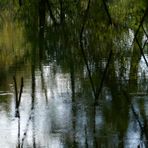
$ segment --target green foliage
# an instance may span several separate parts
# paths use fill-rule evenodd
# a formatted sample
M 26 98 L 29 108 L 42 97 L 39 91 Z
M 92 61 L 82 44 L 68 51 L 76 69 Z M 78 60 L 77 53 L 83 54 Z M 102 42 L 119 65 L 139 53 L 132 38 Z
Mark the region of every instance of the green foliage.
M 124 1 L 120 0 L 118 1 L 114 0 L 114 2 L 109 5 L 110 10 L 112 17 L 112 18 L 115 24 L 119 25 L 130 28 L 135 29 L 133 30 L 137 29 L 138 26 L 140 22 L 142 17 L 143 17 L 145 9 L 146 9 L 146 3 L 144 1 L 132 0 L 128 1 L 126 0 Z
M 21 40 L 18 41 L 27 39 L 33 46 L 39 44 L 39 34 L 41 30 L 39 25 L 40 15 L 39 17 L 40 5 L 41 3 L 45 2 L 45 21 L 42 38 L 44 38 L 42 43 L 44 48 L 53 55 L 56 55 L 57 61 L 65 67 L 66 60 L 60 63 L 61 59 L 68 59 L 71 52 L 71 49 L 75 51 L 73 54 L 78 55 L 77 58 L 82 60 L 81 55 L 79 50 L 80 32 L 82 25 L 86 19 L 86 23 L 84 29 L 83 37 L 85 50 L 88 60 L 94 60 L 98 61 L 98 58 L 107 58 L 108 52 L 112 49 L 116 54 L 117 50 L 124 53 L 124 49 L 127 48 L 128 40 L 125 38 L 128 37 L 129 29 L 136 30 L 143 15 L 146 8 L 146 1 L 130 0 L 131 1 L 125 0 L 116 0 L 108 1 L 106 4 L 112 20 L 113 24 L 109 24 L 109 20 L 103 1 L 99 0 L 91 1 L 89 10 L 86 18 L 85 13 L 87 8 L 88 2 L 87 0 L 79 1 L 74 1 L 52 0 L 48 0 L 51 8 L 47 5 L 47 1 L 43 1 L 25 0 L 22 6 L 20 7 L 17 0 L 11 1 L 5 0 L 0 2 L 0 4 L 4 9 L 0 10 L 2 11 L 0 18 L 0 28 L 4 33 L 7 26 L 16 26 L 13 28 L 17 28 L 17 25 L 20 26 L 20 34 L 26 34 L 22 37 L 17 37 Z M 49 23 L 49 19 L 51 19 L 50 12 L 51 10 L 58 24 Z M 14 40 L 10 42 L 7 38 L 8 45 L 7 46 L 15 42 Z M 61 23 L 61 15 L 63 15 L 63 20 Z M 1 45 L 6 44 L 6 42 L 2 43 L 2 40 Z M 6 35 L 12 38 L 14 38 L 10 35 Z M 140 34 L 140 38 L 141 38 L 143 34 Z M 6 48 L 12 49 L 10 46 Z M 6 22 L 2 20 L 6 20 Z

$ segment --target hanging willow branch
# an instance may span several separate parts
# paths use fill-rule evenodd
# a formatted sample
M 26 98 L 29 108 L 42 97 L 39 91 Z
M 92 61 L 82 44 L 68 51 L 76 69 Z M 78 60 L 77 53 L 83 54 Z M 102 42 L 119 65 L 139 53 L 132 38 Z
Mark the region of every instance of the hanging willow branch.
M 148 40 L 148 35 L 145 29 L 144 30 L 144 26 L 142 24 L 142 28 Z
M 98 103 L 98 99 L 102 89 L 103 85 L 106 75 L 111 59 L 112 55 L 112 50 L 110 50 L 110 51 L 107 63 L 105 69 L 103 73 L 103 76 L 101 80 L 100 86 L 99 86 L 97 91 L 96 92 L 95 105 L 99 104 Z M 112 25 L 112 21 L 111 16 L 110 14 L 106 3 L 105 0 L 103 0 L 104 7 L 108 17 L 110 25 Z
M 50 14 L 50 16 L 52 20 L 55 25 L 58 24 L 56 19 L 52 11 L 51 4 L 48 0 L 45 0 L 46 3 Z
M 95 88 L 91 74 L 91 70 L 90 69 L 87 61 L 87 57 L 86 57 L 83 45 L 83 34 L 85 26 L 87 20 L 87 16 L 89 11 L 90 4 L 90 0 L 88 2 L 88 3 L 84 18 L 83 24 L 81 29 L 80 36 L 80 44 L 81 50 L 84 60 L 88 73 L 88 74 L 92 88 L 93 93 L 95 98 L 95 105 L 97 105 L 98 99 L 102 89 L 104 80 L 105 80 L 106 74 L 108 69 L 112 54 L 112 50 L 110 50 L 109 57 L 107 63 L 107 64 L 103 73 L 103 76 L 101 80 L 100 87 L 99 85 L 98 90 L 95 90 Z M 103 1 L 107 15 L 108 15 L 110 24 L 112 24 L 112 22 L 107 6 L 105 2 L 106 1 Z
M 136 41 L 140 50 L 141 54 L 144 59 L 145 62 L 148 68 L 148 63 L 144 54 L 143 50 L 146 44 L 147 40 L 145 42 L 143 48 L 141 46 L 136 36 Z
M 146 44 L 147 40 L 145 42 L 143 48 L 141 46 L 137 38 L 138 33 L 141 27 L 142 27 L 143 30 L 147 37 L 147 34 L 143 26 L 143 22 L 144 22 L 146 15 L 147 17 L 148 11 L 148 7 L 147 7 L 143 16 L 141 20 L 137 30 L 136 31 L 133 42 L 134 44 L 135 39 L 137 43 L 140 50 L 141 54 L 142 55 L 147 66 L 148 68 L 148 63 L 144 54 L 143 50 Z
M 95 104 L 96 106 L 98 103 L 98 99 L 102 89 L 104 81 L 106 76 L 107 70 L 108 70 L 111 59 L 112 55 L 112 50 L 110 50 L 110 51 L 107 63 L 105 69 L 103 73 L 103 76 L 101 80 L 100 87 L 98 89 L 96 93 Z
M 84 61 L 88 72 L 88 74 L 92 88 L 93 93 L 95 98 L 96 98 L 96 94 L 94 85 L 91 74 L 91 71 L 88 64 L 87 58 L 85 54 L 83 43 L 83 34 L 86 22 L 87 22 L 87 18 L 90 6 L 90 0 L 88 2 L 87 9 L 86 9 L 83 22 L 80 33 L 80 46 Z
M 147 7 L 143 16 L 141 20 L 137 30 L 136 30 L 133 42 L 134 44 L 134 40 L 135 41 L 137 36 L 140 29 L 143 25 L 143 23 L 145 19 L 146 15 L 147 17 L 148 11 L 148 7 Z
M 108 17 L 110 25 L 111 24 L 112 24 L 111 14 L 110 16 L 110 14 L 106 3 L 105 0 L 103 0 L 103 4 Z

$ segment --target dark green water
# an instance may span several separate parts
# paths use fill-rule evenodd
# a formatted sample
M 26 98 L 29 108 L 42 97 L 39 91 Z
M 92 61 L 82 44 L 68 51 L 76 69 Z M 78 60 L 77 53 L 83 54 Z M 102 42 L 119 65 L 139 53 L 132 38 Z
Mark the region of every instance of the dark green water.
M 1 9 L 0 22 L 0 147 L 5 148 L 21 147 L 28 148 L 96 148 L 128 148 L 147 147 L 148 133 L 148 67 L 144 58 L 148 61 L 147 40 L 147 16 L 144 17 L 146 6 L 144 1 L 140 2 L 135 1 L 133 6 L 131 1 L 108 1 L 106 6 L 100 1 L 86 2 L 88 1 L 52 1 L 51 10 L 48 3 L 44 1 L 30 1 L 26 0 L 20 7 L 17 1 L 12 2 L 4 1 L 0 2 Z M 21 77 L 23 77 L 24 83 L 20 106 L 19 105 L 20 118 L 15 117 L 15 85 L 12 76 L 16 76 L 18 91 L 19 93 L 21 82 Z M 106 12 L 108 8 L 109 14 Z

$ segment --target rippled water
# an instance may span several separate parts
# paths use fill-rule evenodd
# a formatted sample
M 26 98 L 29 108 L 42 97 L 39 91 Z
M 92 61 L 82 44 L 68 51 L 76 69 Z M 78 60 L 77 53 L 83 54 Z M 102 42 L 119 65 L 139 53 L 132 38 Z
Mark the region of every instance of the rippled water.
M 75 90 L 75 100 L 73 100 L 73 94 L 71 86 L 71 78 L 70 73 L 62 73 L 59 68 L 53 75 L 53 70 L 55 66 L 52 62 L 47 65 L 42 64 L 42 70 L 36 68 L 34 75 L 28 77 L 24 77 L 24 85 L 20 107 L 20 119 L 15 117 L 15 100 L 14 85 L 13 81 L 10 76 L 10 82 L 6 82 L 8 86 L 6 91 L 1 85 L 0 96 L 1 101 L 0 106 L 0 147 L 15 147 L 19 144 L 24 147 L 47 147 L 52 148 L 71 147 L 76 143 L 78 147 L 86 147 L 86 145 L 93 148 L 93 122 L 90 120 L 93 120 L 91 111 L 92 109 L 90 100 L 87 100 L 87 98 L 91 99 L 90 96 L 86 96 L 81 88 L 79 88 L 79 81 L 76 82 L 77 87 Z M 96 120 L 98 139 L 98 141 L 102 147 L 109 147 L 110 144 L 112 148 L 113 147 L 118 147 L 118 144 L 122 143 L 126 147 L 136 147 L 140 142 L 140 128 L 129 105 L 126 109 L 121 103 L 120 107 L 122 108 L 115 107 L 111 102 L 113 98 L 112 97 L 108 88 L 104 86 L 103 91 L 105 95 L 103 100 L 101 100 L 100 105 L 97 110 Z M 133 102 L 134 107 L 137 113 L 140 112 L 138 108 L 138 104 L 142 99 L 145 103 L 145 109 L 147 113 L 147 96 L 142 96 L 138 98 L 134 97 Z M 124 136 L 119 139 L 119 131 L 117 129 L 115 124 L 123 123 L 120 128 L 122 131 L 122 126 L 124 126 L 124 119 L 126 124 L 128 124 L 127 129 Z M 118 115 L 118 111 L 123 115 L 123 121 L 117 121 L 122 119 L 122 115 Z M 25 73 L 25 71 L 21 70 L 21 73 Z M 128 115 L 124 115 L 124 110 Z M 116 96 L 120 98 L 120 94 Z M 127 117 L 128 121 L 124 118 Z M 138 115 L 141 119 L 140 115 Z
M 31 78 L 25 79 L 24 84 L 24 88 L 21 101 L 20 108 L 20 122 L 19 119 L 15 117 L 15 101 L 14 88 L 13 84 L 9 84 L 10 86 L 8 92 L 0 92 L 1 101 L 5 97 L 7 97 L 8 102 L 1 103 L 1 110 L 0 114 L 1 114 L 0 130 L 2 134 L 0 139 L 1 147 L 15 147 L 18 139 L 22 145 L 23 142 L 24 147 L 32 147 L 33 143 L 39 147 L 62 147 L 64 142 L 64 138 L 68 133 L 68 137 L 72 136 L 71 128 L 71 95 L 69 75 L 68 74 L 56 73 L 55 78 L 52 78 L 52 74 L 50 72 L 53 66 L 43 66 L 43 70 L 46 76 L 44 76 L 45 80 L 44 81 L 44 89 L 41 80 L 41 71 L 36 70 L 35 75 L 35 90 L 33 95 L 32 93 L 31 86 L 31 82 L 32 82 Z M 18 131 L 18 124 L 20 124 L 20 131 Z M 18 132 L 20 132 L 20 137 L 18 137 Z M 8 111 L 5 110 L 6 106 Z

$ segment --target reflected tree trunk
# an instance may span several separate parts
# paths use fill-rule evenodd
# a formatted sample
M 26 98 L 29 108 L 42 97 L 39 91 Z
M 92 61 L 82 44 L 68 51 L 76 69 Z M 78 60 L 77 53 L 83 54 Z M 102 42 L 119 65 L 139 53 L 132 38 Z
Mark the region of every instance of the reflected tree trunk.
M 35 126 L 35 118 L 34 113 L 33 111 L 32 124 L 32 129 L 33 135 L 32 133 L 33 138 L 32 136 L 33 140 L 32 138 L 33 142 L 33 148 L 36 148 L 36 138 L 35 129 L 36 131 Z
M 20 137 L 20 117 L 18 117 L 18 141 L 17 148 L 21 148 Z
M 77 147 L 76 138 L 76 102 L 75 98 L 76 100 L 75 95 L 75 74 L 74 61 L 71 49 L 70 52 L 71 59 L 70 62 L 70 71 L 71 81 L 71 85 L 72 97 L 71 95 L 72 99 L 72 127 L 73 133 L 72 131 L 73 137 L 73 142 L 72 140 L 73 144 L 72 148 L 73 146 L 73 148 Z
M 145 138 L 146 142 L 144 142 L 146 147 L 148 147 L 148 141 L 147 143 L 148 139 L 148 122 L 145 108 L 145 103 L 144 105 L 145 101 L 143 99 L 142 102 L 140 102 L 139 108 L 141 109 L 140 112 L 141 115 L 143 120 L 143 130 L 141 130 L 141 140 L 145 139 L 143 137 L 144 134 L 145 136 Z
M 133 51 L 131 59 L 130 67 L 129 82 L 129 91 L 132 92 L 137 92 L 137 85 L 138 73 L 138 69 L 141 56 L 140 50 L 137 43 L 135 42 L 133 49 Z M 139 30 L 139 34 L 137 36 L 137 40 L 139 41 L 141 48 L 142 46 L 141 47 L 142 43 L 141 45 L 142 39 L 142 34 Z
M 46 5 L 46 0 L 40 0 L 39 3 L 39 53 L 41 60 L 43 58 L 44 46 L 44 37 L 45 23 L 45 19 Z
M 44 91 L 46 102 L 47 104 L 48 102 L 48 96 L 47 87 L 45 82 L 44 73 L 43 69 L 42 62 L 44 55 L 45 51 L 44 48 L 45 50 L 44 43 L 44 39 L 45 41 L 44 36 L 44 30 L 40 29 L 39 32 L 39 69 L 41 73 L 41 78 L 42 88 Z
M 97 136 L 96 138 L 97 134 L 96 136 L 96 105 L 94 105 L 93 110 L 93 114 L 92 112 L 93 116 L 93 119 L 92 117 L 93 123 L 93 146 L 94 148 L 98 148 Z
M 108 124 L 110 125 L 106 125 L 109 128 L 111 123 L 111 125 L 115 127 L 111 127 L 114 128 L 118 131 L 120 131 L 118 135 L 120 136 L 118 136 L 120 143 L 118 143 L 118 147 L 124 148 L 124 137 L 126 136 L 126 132 L 128 127 L 129 117 L 129 106 L 127 105 L 127 101 L 124 96 L 122 92 L 122 87 L 120 83 L 117 79 L 116 74 L 114 62 L 114 60 L 112 60 L 111 67 L 110 65 L 109 70 L 106 79 L 106 84 L 108 88 L 110 88 L 112 102 L 111 107 L 107 110 L 106 107 L 104 111 L 105 123 Z
M 39 61 L 39 67 L 41 74 L 41 78 L 42 88 L 44 91 L 46 102 L 47 104 L 48 102 L 48 94 L 46 85 L 44 75 L 43 69 L 41 61 Z
M 31 106 L 32 114 L 32 120 L 33 132 L 32 130 L 33 134 L 33 148 L 36 148 L 36 142 L 35 138 L 36 140 L 35 135 L 35 119 L 34 114 L 35 100 L 35 62 L 32 66 L 32 108 Z
M 63 4 L 63 0 L 59 0 L 60 6 L 60 23 L 63 24 L 65 16 L 64 11 Z
M 39 3 L 39 27 L 44 29 L 45 25 L 45 18 L 46 4 L 46 0 L 40 0 Z
M 51 0 L 45 0 L 48 8 L 49 14 L 50 12 L 50 17 L 53 22 L 54 25 L 57 25 L 58 23 L 53 13 L 51 5 L 52 5 L 50 1 Z
M 19 2 L 20 8 L 22 6 L 23 2 L 23 0 L 19 0 Z
M 33 148 L 36 148 L 36 142 L 35 127 L 35 114 L 34 116 L 35 112 L 35 105 L 36 89 L 36 79 L 35 72 L 37 63 L 38 65 L 37 60 L 38 56 L 37 56 L 38 54 L 36 53 L 38 53 L 36 44 L 35 44 L 32 49 L 31 60 L 32 60 L 31 63 L 31 81 L 32 79 L 31 84 L 31 91 L 32 89 L 31 96 L 31 100 L 32 98 L 31 103 L 31 111 L 28 121 L 28 127 L 29 125 L 29 119 L 31 123 L 32 120 L 32 144 Z

